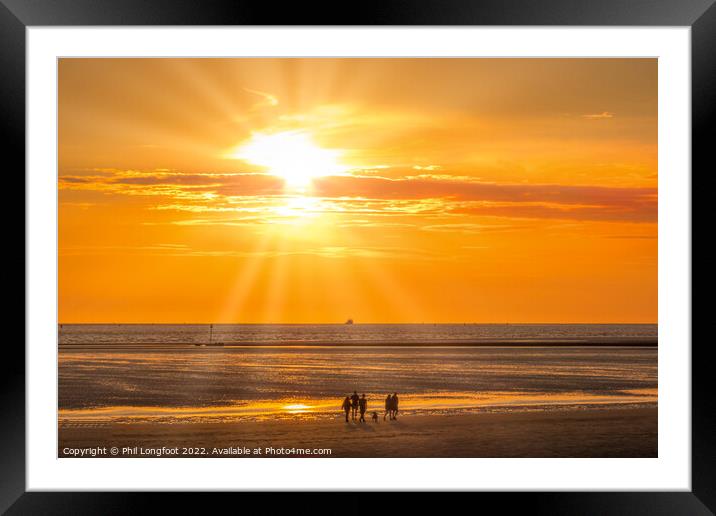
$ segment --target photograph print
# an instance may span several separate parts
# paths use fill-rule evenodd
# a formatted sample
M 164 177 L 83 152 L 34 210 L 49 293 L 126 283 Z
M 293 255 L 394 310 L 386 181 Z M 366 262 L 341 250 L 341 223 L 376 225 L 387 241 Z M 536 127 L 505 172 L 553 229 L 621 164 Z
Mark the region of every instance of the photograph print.
M 130 458 L 657 457 L 658 255 L 657 59 L 611 58 L 63 58 L 58 60 L 58 458 Z

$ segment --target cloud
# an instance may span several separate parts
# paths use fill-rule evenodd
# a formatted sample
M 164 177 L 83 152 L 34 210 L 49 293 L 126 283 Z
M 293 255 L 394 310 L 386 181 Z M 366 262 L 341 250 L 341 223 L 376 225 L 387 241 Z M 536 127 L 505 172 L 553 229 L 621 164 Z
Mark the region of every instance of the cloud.
M 378 228 L 382 229 L 395 228 L 412 228 L 417 226 L 415 224 L 394 222 L 388 222 L 384 220 L 375 220 L 356 219 L 338 223 L 336 226 L 346 228 Z
M 615 113 L 610 112 L 606 111 L 603 111 L 603 112 L 595 114 L 588 114 L 582 115 L 583 118 L 593 120 L 609 119 L 614 117 Z
M 565 204 L 596 205 L 611 204 L 626 204 L 638 202 L 656 202 L 657 189 L 549 184 L 507 184 L 427 178 L 393 179 L 374 177 L 332 176 L 317 179 L 314 183 L 317 194 L 326 197 L 340 197 L 345 196 L 375 199 L 412 199 L 445 198 L 456 200 L 474 200 L 498 202 L 547 202 Z
M 258 224 L 262 224 L 266 222 L 263 218 L 253 217 L 239 217 L 241 218 L 225 219 L 188 219 L 173 221 L 170 224 L 182 226 L 220 226 L 243 227 L 252 227 Z
M 247 88 L 244 88 L 244 91 L 257 95 L 263 98 L 263 101 L 255 104 L 251 109 L 256 109 L 264 107 L 271 107 L 278 106 L 279 102 L 277 97 L 268 93 L 260 91 Z
M 655 235 L 609 235 L 604 237 L 608 239 L 624 239 L 628 240 L 632 239 L 641 240 L 657 240 L 659 236 Z
M 600 206 L 560 205 L 547 205 L 541 204 L 519 205 L 515 204 L 503 205 L 476 205 L 457 208 L 451 213 L 486 216 L 533 219 L 546 219 L 611 222 L 656 223 L 658 216 L 657 203 L 643 202 L 636 203 L 608 204 Z
M 511 231 L 525 228 L 522 226 L 518 226 L 495 224 L 458 223 L 450 223 L 448 224 L 440 224 L 424 226 L 421 229 L 425 231 L 450 232 L 454 232 L 474 234 L 478 233 Z
M 284 193 L 284 181 L 279 177 L 258 173 L 215 173 L 187 174 L 171 172 L 150 172 L 118 171 L 111 175 L 88 175 L 78 176 L 66 175 L 59 178 L 59 189 L 92 190 L 131 195 L 156 195 L 179 196 L 180 192 L 188 193 L 200 191 L 200 195 L 207 193 L 226 196 L 246 196 L 279 195 Z
M 85 202 L 68 202 L 67 201 L 59 203 L 63 207 L 69 207 L 83 209 L 81 210 L 86 210 L 96 205 L 95 203 Z
M 649 187 L 619 187 L 580 185 L 482 182 L 461 177 L 442 175 L 424 175 L 396 178 L 348 175 L 318 177 L 305 198 L 312 199 L 309 212 L 314 213 L 393 215 L 399 214 L 426 215 L 455 214 L 544 219 L 644 222 L 657 222 L 658 189 Z M 172 201 L 153 206 L 157 209 L 199 212 L 246 212 L 267 214 L 286 205 L 292 197 L 286 190 L 282 179 L 268 174 L 254 173 L 197 173 L 117 171 L 95 175 L 61 176 L 60 189 L 94 190 L 106 193 L 167 197 Z
M 123 246 L 119 245 L 113 246 L 60 246 L 59 253 L 64 256 L 95 254 L 135 253 L 146 254 L 155 254 L 165 252 L 172 252 L 172 253 L 184 251 L 190 249 L 184 244 L 157 243 L 153 245 L 131 246 Z
M 294 256 L 312 256 L 325 258 L 338 259 L 351 257 L 368 258 L 398 258 L 409 257 L 413 259 L 430 260 L 444 260 L 450 257 L 415 248 L 355 246 L 326 246 L 299 248 L 288 250 L 242 250 L 200 249 L 193 248 L 184 244 L 156 244 L 139 246 L 66 246 L 59 249 L 61 255 L 65 256 L 93 254 L 98 255 L 122 253 L 127 254 L 137 254 L 145 256 L 198 257 L 218 257 L 251 258 L 255 257 L 266 258 L 276 258 Z
M 472 233 L 479 233 L 490 226 L 482 225 L 484 224 L 462 223 L 454 223 L 450 224 L 444 224 L 424 226 L 421 229 L 425 231 L 451 232 Z

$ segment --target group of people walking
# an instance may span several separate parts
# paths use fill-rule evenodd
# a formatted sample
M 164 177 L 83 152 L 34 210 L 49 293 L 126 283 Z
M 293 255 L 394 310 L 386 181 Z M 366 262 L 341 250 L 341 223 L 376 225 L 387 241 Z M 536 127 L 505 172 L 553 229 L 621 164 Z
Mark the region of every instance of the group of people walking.
M 351 416 L 354 422 L 360 413 L 359 422 L 366 422 L 365 418 L 365 414 L 367 410 L 367 399 L 365 394 L 359 396 L 355 390 L 352 396 L 346 396 L 343 402 L 342 408 L 345 413 L 345 419 L 348 423 Z M 392 421 L 397 419 L 399 400 L 396 392 L 392 395 L 388 394 L 385 400 L 385 411 L 383 417 L 384 421 L 388 416 Z M 372 417 L 373 422 L 378 422 L 378 413 L 374 411 Z

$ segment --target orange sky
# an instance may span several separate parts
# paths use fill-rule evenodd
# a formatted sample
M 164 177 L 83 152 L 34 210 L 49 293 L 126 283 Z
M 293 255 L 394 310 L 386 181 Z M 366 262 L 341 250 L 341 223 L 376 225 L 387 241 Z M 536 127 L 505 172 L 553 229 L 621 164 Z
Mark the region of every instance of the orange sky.
M 59 66 L 59 322 L 341 322 L 350 317 L 363 322 L 657 322 L 657 61 L 646 59 L 62 59 Z

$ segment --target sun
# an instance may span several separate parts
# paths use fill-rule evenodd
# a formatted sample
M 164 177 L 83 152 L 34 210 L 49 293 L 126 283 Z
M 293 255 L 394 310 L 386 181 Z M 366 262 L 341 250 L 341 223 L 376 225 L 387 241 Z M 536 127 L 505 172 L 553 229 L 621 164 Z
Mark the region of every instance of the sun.
M 322 148 L 315 143 L 309 133 L 304 131 L 287 131 L 274 133 L 253 133 L 250 139 L 240 146 L 232 153 L 231 157 L 267 168 L 270 174 L 282 177 L 285 181 L 287 186 L 297 189 L 308 187 L 313 179 L 317 177 L 331 175 L 343 172 L 346 168 L 339 163 L 341 151 Z

